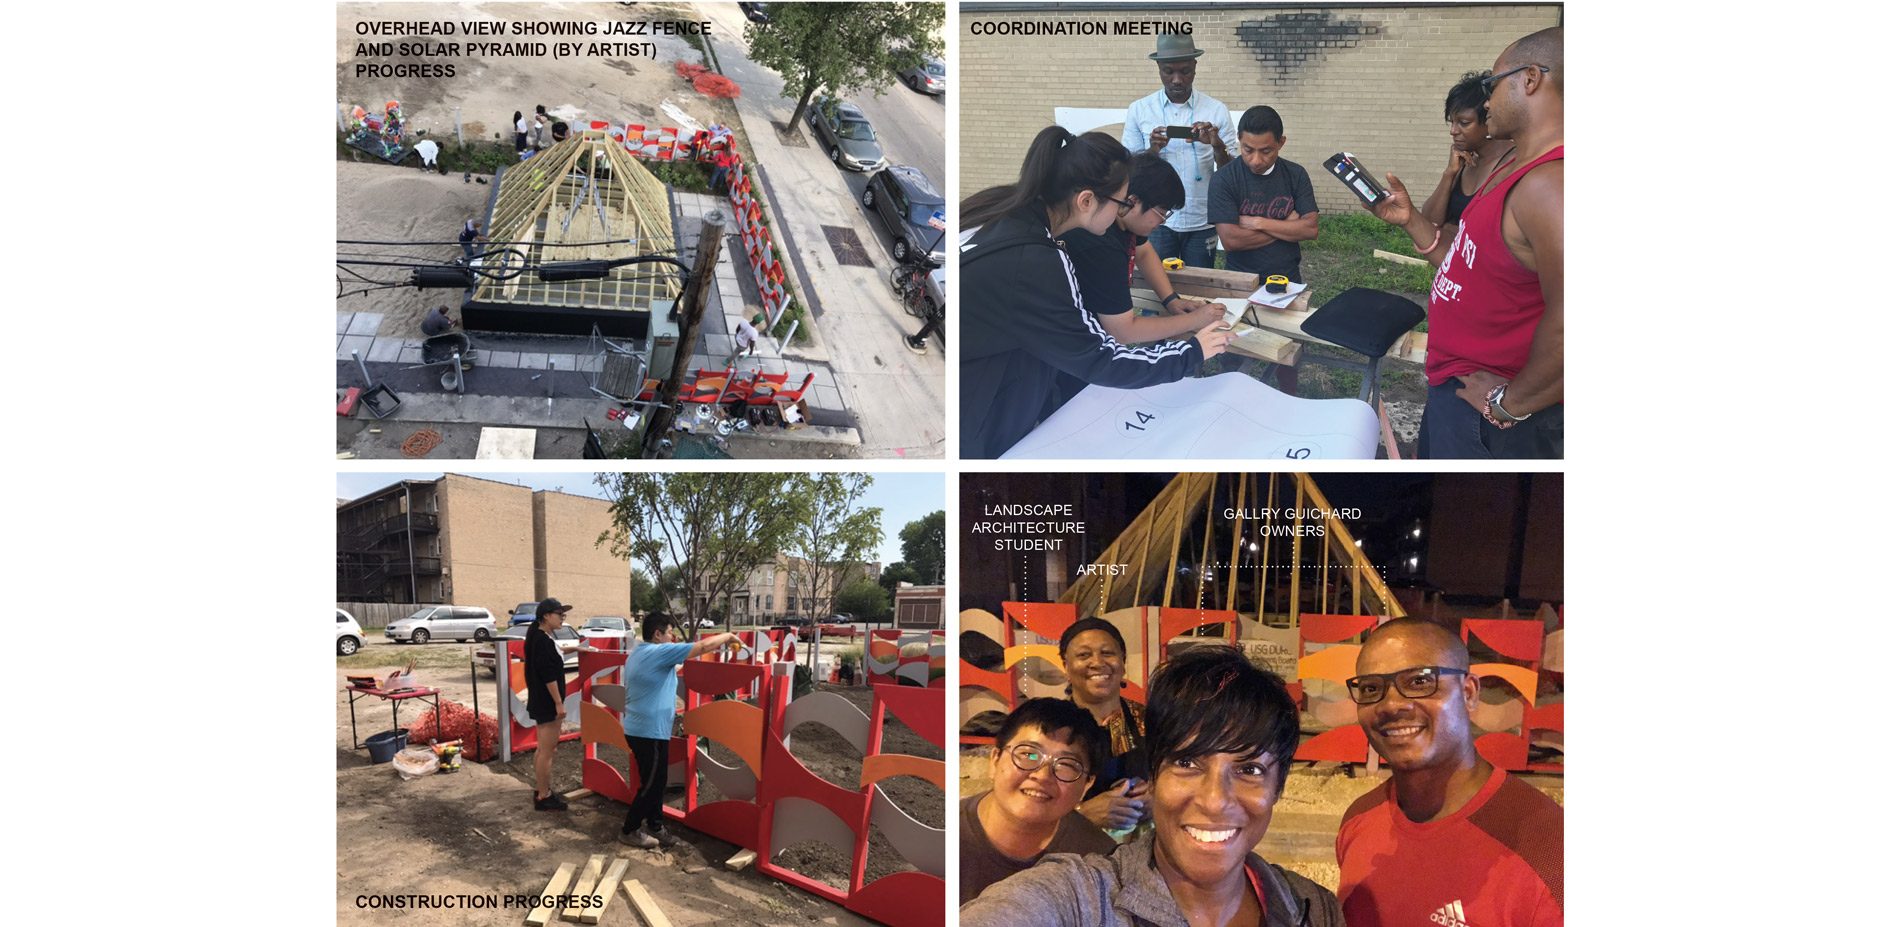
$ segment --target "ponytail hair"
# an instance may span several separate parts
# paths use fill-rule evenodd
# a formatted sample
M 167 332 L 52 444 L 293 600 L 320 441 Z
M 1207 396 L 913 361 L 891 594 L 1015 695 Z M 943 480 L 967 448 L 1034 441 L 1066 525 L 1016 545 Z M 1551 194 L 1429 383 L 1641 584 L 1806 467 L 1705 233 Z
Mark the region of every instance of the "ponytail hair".
M 1059 219 L 1067 216 L 1072 198 L 1085 189 L 1094 192 L 1098 198 L 1113 197 L 1130 177 L 1130 154 L 1117 140 L 1103 133 L 1091 132 L 1077 136 L 1058 126 L 1049 126 L 1038 133 L 1027 152 L 1017 183 L 985 189 L 963 200 L 959 207 L 959 225 L 966 229 L 987 224 L 1030 203 L 1041 203 Z

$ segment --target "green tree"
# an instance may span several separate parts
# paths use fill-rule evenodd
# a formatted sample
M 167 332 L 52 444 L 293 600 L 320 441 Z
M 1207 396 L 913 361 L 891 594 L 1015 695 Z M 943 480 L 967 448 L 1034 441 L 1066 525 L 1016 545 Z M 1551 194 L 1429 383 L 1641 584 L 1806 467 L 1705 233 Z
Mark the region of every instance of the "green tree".
M 892 596 L 881 586 L 867 577 L 862 577 L 853 581 L 838 595 L 836 604 L 839 610 L 849 612 L 862 621 L 884 621 L 890 616 L 892 605 Z
M 643 613 L 655 610 L 654 602 L 656 587 L 646 573 L 637 567 L 631 567 L 629 611 L 631 619 L 637 624 L 638 617 Z
M 799 522 L 800 506 L 787 503 L 797 477 L 778 473 L 621 473 L 597 473 L 595 482 L 607 493 L 613 524 L 597 538 L 597 545 L 607 545 L 615 557 L 632 557 L 660 578 L 660 590 L 681 596 L 684 625 L 695 627 L 711 605 L 723 602 L 730 593 L 743 586 L 747 574 L 760 563 L 768 562 L 784 545 Z
M 945 546 L 945 512 L 939 510 L 907 524 L 899 531 L 903 561 L 919 579 L 913 581 L 921 584 L 940 584 L 944 582 Z
M 859 507 L 858 503 L 873 481 L 869 473 L 813 473 L 795 475 L 797 487 L 792 496 L 798 508 L 798 525 L 786 550 L 805 561 L 798 573 L 804 585 L 792 591 L 810 601 L 810 613 L 815 620 L 833 613 L 836 595 L 851 579 L 850 572 L 860 569 L 865 557 L 882 542 L 881 507 Z
M 798 101 L 787 125 L 794 127 L 804 114 L 813 93 L 822 88 L 837 98 L 868 88 L 880 96 L 898 72 L 920 64 L 925 56 L 942 57 L 945 4 L 940 2 L 849 2 L 845 3 L 776 3 L 771 6 L 771 24 L 747 26 L 748 59 L 777 73 L 785 80 L 781 95 Z
M 915 584 L 923 584 L 913 569 L 904 560 L 885 566 L 878 580 L 878 584 L 889 594 L 894 597 L 899 582 Z

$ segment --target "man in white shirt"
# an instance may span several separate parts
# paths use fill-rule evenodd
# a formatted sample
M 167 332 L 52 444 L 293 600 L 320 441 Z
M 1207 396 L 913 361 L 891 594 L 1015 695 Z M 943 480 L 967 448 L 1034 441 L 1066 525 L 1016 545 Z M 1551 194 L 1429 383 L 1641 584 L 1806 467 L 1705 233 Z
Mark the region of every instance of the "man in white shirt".
M 736 326 L 734 332 L 734 348 L 721 366 L 732 368 L 742 356 L 751 356 L 755 350 L 759 335 L 759 329 L 765 321 L 764 314 L 755 314 L 749 323 L 742 323 Z
M 1230 112 L 1224 104 L 1192 89 L 1198 59 L 1204 52 L 1194 46 L 1191 35 L 1163 35 L 1157 38 L 1157 51 L 1148 57 L 1157 62 L 1163 89 L 1130 104 L 1125 119 L 1122 144 L 1132 152 L 1153 151 L 1170 164 L 1180 176 L 1187 195 L 1186 203 L 1150 235 L 1150 243 L 1162 259 L 1179 258 L 1192 267 L 1213 267 L 1214 225 L 1209 221 L 1207 207 L 1209 186 L 1216 170 L 1234 158 L 1230 151 L 1239 145 Z M 1171 137 L 1169 127 L 1189 129 L 1191 137 Z

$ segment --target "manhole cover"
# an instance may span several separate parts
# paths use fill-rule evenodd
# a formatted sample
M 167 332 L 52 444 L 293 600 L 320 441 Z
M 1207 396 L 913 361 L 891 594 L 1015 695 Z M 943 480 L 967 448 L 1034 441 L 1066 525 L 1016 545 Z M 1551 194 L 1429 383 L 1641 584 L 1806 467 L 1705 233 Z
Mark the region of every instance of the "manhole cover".
M 790 127 L 785 123 L 775 121 L 770 123 L 774 128 L 779 142 L 786 147 L 810 148 L 803 133 Z
M 869 255 L 853 229 L 830 226 L 820 226 L 838 264 L 846 266 L 856 266 L 868 268 L 874 266 Z

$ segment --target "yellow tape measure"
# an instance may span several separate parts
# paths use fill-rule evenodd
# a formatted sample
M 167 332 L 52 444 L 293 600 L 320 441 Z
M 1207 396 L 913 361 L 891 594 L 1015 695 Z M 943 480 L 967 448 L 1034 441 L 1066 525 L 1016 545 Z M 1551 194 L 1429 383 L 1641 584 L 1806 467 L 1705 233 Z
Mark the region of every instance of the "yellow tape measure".
M 1288 291 L 1290 280 L 1284 275 L 1273 275 L 1264 278 L 1264 286 L 1267 292 L 1273 294 L 1282 294 Z
M 1184 260 L 1177 258 L 1168 258 L 1163 261 L 1164 269 L 1171 271 L 1182 270 L 1185 266 Z

